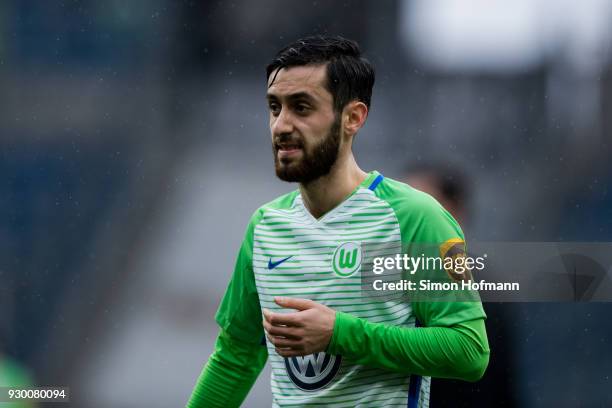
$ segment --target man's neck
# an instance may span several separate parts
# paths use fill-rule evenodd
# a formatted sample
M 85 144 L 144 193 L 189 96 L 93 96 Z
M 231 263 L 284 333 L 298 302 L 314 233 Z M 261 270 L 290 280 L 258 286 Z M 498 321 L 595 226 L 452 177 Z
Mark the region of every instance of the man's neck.
M 305 205 L 308 210 L 315 218 L 319 218 L 337 206 L 361 184 L 367 176 L 367 173 L 360 169 L 352 154 L 342 159 L 341 160 L 340 156 L 330 171 L 330 173 L 306 184 L 300 184 L 300 191 Z

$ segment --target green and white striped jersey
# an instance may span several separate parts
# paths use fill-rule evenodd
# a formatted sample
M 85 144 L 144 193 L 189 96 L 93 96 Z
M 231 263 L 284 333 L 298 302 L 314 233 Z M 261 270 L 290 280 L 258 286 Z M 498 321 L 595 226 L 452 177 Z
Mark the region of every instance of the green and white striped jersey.
M 233 277 L 216 317 L 221 327 L 233 336 L 251 342 L 265 339 L 262 326 L 261 308 L 283 313 L 293 311 L 280 308 L 274 301 L 275 295 L 309 299 L 371 322 L 410 328 L 417 324 L 445 326 L 485 316 L 480 303 L 460 304 L 415 303 L 407 301 L 403 292 L 362 295 L 362 277 L 367 271 L 371 272 L 374 257 L 389 256 L 400 253 L 414 243 L 442 243 L 463 239 L 463 234 L 455 221 L 433 198 L 402 183 L 386 178 L 376 172 L 371 172 L 363 183 L 338 206 L 317 220 L 306 208 L 298 191 L 287 194 L 258 209 L 252 218 L 240 251 Z M 357 365 L 345 356 L 320 353 L 302 357 L 283 358 L 275 352 L 273 345 L 267 343 L 269 361 L 272 368 L 271 383 L 274 407 L 393 407 L 428 407 L 430 378 L 403 374 L 371 366 Z

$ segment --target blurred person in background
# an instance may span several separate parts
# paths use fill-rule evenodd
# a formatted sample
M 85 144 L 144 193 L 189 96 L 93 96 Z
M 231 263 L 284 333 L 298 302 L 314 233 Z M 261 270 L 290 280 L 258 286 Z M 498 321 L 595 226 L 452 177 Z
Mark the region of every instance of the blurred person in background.
M 436 378 L 432 380 L 432 394 L 430 402 L 432 408 L 451 407 L 517 407 L 515 354 L 509 326 L 514 304 L 487 302 L 483 306 L 487 315 L 486 323 L 488 338 L 491 351 L 489 365 L 482 379 L 474 383 L 456 380 Z M 473 185 L 460 167 L 453 164 L 433 163 L 409 166 L 404 177 L 406 183 L 419 190 L 431 195 L 447 209 L 469 234 L 469 204 Z
M 361 245 L 376 245 L 378 253 L 388 255 L 389 244 L 396 253 L 415 243 L 435 243 L 436 256 L 445 257 L 451 250 L 464 251 L 463 235 L 456 221 L 431 197 L 374 171 L 367 173 L 359 169 L 352 152 L 353 139 L 367 119 L 375 73 L 355 42 L 339 37 L 314 36 L 299 40 L 281 50 L 267 68 L 268 91 L 267 95 L 276 174 L 283 181 L 298 182 L 300 188 L 261 207 L 253 214 L 237 259 L 234 274 L 215 318 L 221 327 L 215 350 L 202 372 L 187 406 L 192 407 L 239 407 L 269 357 L 272 368 L 273 406 L 354 406 L 367 407 L 398 406 L 419 407 L 428 405 L 430 376 L 437 376 L 475 381 L 481 377 L 489 359 L 481 302 L 458 302 L 406 301 L 403 291 L 393 292 L 393 299 L 378 296 L 374 301 L 363 297 L 360 282 L 371 262 L 362 258 Z M 431 271 L 447 282 L 452 278 L 440 270 Z

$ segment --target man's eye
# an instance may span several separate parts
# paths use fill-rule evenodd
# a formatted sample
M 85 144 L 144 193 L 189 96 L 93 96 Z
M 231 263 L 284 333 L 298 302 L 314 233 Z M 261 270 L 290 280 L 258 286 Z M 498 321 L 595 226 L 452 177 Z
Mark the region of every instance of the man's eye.
M 296 112 L 301 113 L 306 113 L 310 108 L 308 105 L 304 104 L 297 104 L 295 108 Z
M 269 103 L 269 109 L 272 114 L 278 114 L 280 111 L 280 105 L 275 103 L 271 103 L 270 105 Z

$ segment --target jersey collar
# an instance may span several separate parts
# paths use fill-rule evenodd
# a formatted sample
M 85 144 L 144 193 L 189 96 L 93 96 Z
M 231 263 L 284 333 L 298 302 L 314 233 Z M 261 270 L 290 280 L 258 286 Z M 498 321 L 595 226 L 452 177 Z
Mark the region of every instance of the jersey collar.
M 374 191 L 384 177 L 378 171 L 374 170 L 369 172 L 364 180 L 343 200 L 335 207 L 317 219 L 308 211 L 303 202 L 301 194 L 298 194 L 296 203 L 310 220 L 315 223 L 319 223 L 323 222 L 331 217 L 342 208 L 349 199 L 360 189 L 365 188 Z

